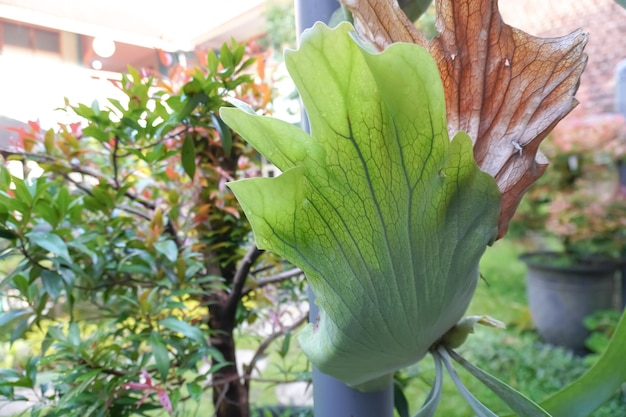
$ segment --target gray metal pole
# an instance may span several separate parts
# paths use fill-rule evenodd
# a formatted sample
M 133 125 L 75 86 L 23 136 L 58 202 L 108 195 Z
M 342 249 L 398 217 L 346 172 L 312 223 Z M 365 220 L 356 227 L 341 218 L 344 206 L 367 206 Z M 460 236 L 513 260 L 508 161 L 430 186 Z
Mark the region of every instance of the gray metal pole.
M 617 67 L 616 99 L 616 110 L 626 117 L 626 60 L 622 60 Z M 622 248 L 622 259 L 624 262 L 621 269 L 621 298 L 622 308 L 626 310 L 626 248 Z M 626 192 L 626 166 L 626 160 L 622 159 L 618 163 L 620 188 L 621 192 Z
M 386 390 L 370 393 L 364 393 L 353 389 L 341 382 L 313 368 L 313 375 L 314 417 L 393 417 L 394 404 L 393 399 L 393 388 L 391 384 Z M 305 29 L 311 27 L 317 21 L 328 23 L 333 12 L 339 8 L 338 0 L 295 0 L 296 22 L 296 27 L 298 35 Z M 317 307 L 314 302 L 315 298 L 314 294 L 309 289 L 309 297 L 310 309 L 309 320 L 314 323 L 319 313 Z M 303 110 L 302 115 L 302 129 L 309 131 L 308 120 Z

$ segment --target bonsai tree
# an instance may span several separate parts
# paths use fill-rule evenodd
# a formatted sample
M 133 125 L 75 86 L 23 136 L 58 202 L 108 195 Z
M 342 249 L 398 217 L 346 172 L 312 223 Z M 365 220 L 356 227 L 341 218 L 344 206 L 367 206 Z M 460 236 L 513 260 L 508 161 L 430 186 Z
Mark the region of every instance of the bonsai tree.
M 0 290 L 19 307 L 0 313 L 0 332 L 9 342 L 42 336 L 40 353 L 22 369 L 0 371 L 0 395 L 16 401 L 16 387 L 35 387 L 38 370 L 52 370 L 55 379 L 41 388 L 41 402 L 32 408 L 32 415 L 84 416 L 93 415 L 125 416 L 162 408 L 172 415 L 186 400 L 200 401 L 204 391 L 211 389 L 217 417 L 249 416 L 249 383 L 257 358 L 273 339 L 295 328 L 305 320 L 297 317 L 262 344 L 251 364 L 238 372 L 233 332 L 240 324 L 267 316 L 267 311 L 243 307 L 244 296 L 262 306 L 265 287 L 301 275 L 299 270 L 286 270 L 278 259 L 259 250 L 249 238 L 250 227 L 225 182 L 245 176 L 256 176 L 260 170 L 257 153 L 224 125 L 217 112 L 232 97 L 246 102 L 261 113 L 267 111 L 271 94 L 270 87 L 255 77 L 254 68 L 263 69 L 264 62 L 246 55 L 246 45 L 235 42 L 224 44 L 217 55 L 209 51 L 203 68 L 173 67 L 169 78 L 132 69 L 117 84 L 123 98 L 66 107 L 65 112 L 79 121 L 46 130 L 33 123 L 11 150 L 2 150 L 5 161 L 23 161 L 25 178 L 0 167 L 0 258 L 15 265 L 0 282 Z M 297 297 L 297 292 L 287 291 L 283 297 Z M 29 167 L 42 171 L 36 177 Z

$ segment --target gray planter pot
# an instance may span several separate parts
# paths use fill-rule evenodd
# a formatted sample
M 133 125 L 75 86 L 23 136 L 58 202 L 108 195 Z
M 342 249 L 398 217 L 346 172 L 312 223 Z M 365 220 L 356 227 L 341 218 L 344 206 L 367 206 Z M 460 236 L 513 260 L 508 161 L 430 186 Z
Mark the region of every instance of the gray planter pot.
M 589 332 L 585 327 L 583 322 L 584 318 L 599 310 L 608 310 L 616 307 L 616 274 L 619 264 L 611 260 L 595 260 L 585 264 L 563 266 L 558 264 L 558 260 L 563 258 L 563 254 L 547 252 L 536 252 L 522 255 L 520 259 L 527 264 L 527 287 L 529 306 L 533 321 L 541 337 L 548 343 L 568 348 L 579 354 L 586 353 L 585 339 L 589 336 Z

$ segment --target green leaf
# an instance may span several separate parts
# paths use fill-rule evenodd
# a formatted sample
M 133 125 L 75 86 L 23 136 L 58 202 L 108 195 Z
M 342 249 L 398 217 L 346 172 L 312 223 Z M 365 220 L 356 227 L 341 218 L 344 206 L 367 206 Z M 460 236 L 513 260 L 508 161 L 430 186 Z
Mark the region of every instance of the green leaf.
M 437 354 L 432 354 L 435 367 L 435 378 L 434 383 L 423 405 L 415 417 L 433 417 L 437 409 L 441 396 L 443 384 L 443 375 L 441 359 Z
M 21 274 L 17 275 L 13 278 L 13 286 L 21 292 L 19 293 L 26 294 L 28 291 L 29 282 L 28 280 L 24 275 Z
M 292 333 L 289 331 L 285 333 L 281 347 L 278 353 L 281 358 L 285 358 L 287 355 L 289 351 L 291 340 Z
M 71 400 L 75 397 L 83 393 L 87 388 L 91 384 L 92 384 L 97 377 L 102 374 L 102 370 L 96 369 L 80 375 L 75 382 L 81 382 L 78 384 L 72 384 L 72 388 L 65 393 L 64 394 L 56 405 L 56 409 L 61 409 L 67 404 L 71 403 Z
M 394 380 L 393 392 L 394 400 L 394 407 L 400 417 L 410 417 L 409 412 L 409 408 L 408 401 L 403 391 L 401 384 Z
M 183 168 L 186 174 L 193 180 L 195 175 L 196 165 L 195 160 L 196 154 L 194 141 L 191 135 L 186 135 L 182 147 L 181 153 L 181 157 Z
M 361 390 L 378 390 L 390 385 L 394 371 L 423 358 L 431 346 L 464 315 L 478 281 L 478 263 L 487 245 L 495 239 L 500 195 L 493 178 L 479 170 L 473 158 L 471 139 L 461 132 L 452 141 L 448 138 L 444 93 L 437 67 L 429 53 L 417 45 L 398 43 L 375 55 L 362 48 L 351 37 L 352 26 L 345 22 L 333 30 L 319 23 L 303 34 L 300 50 L 286 53 L 286 65 L 300 92 L 311 124 L 311 136 L 284 122 L 235 109 L 222 108 L 221 118 L 284 172 L 276 178 L 247 179 L 230 184 L 253 227 L 258 246 L 277 253 L 304 270 L 321 312 L 317 323 L 308 325 L 299 335 L 300 346 L 319 370 Z
M 9 229 L 3 228 L 5 227 L 0 227 L 0 238 L 4 239 L 11 240 L 17 239 L 19 235 L 15 232 Z
M 32 388 L 34 384 L 33 385 L 33 381 L 29 378 L 23 376 L 13 381 L 0 380 L 0 386 L 11 386 L 15 387 Z
M 550 417 L 549 413 L 538 405 L 508 385 L 482 370 L 473 365 L 455 352 L 451 350 L 447 351 L 451 357 L 471 374 L 485 385 L 501 399 L 520 417 Z
M 594 365 L 584 374 L 572 383 L 543 402 L 540 405 L 555 417 L 586 417 L 603 404 L 626 382 L 626 360 L 624 360 L 624 348 L 626 344 L 626 309 L 624 311 L 614 334 L 607 348 Z
M 95 125 L 91 125 L 82 129 L 82 133 L 87 137 L 91 137 L 101 142 L 105 142 L 109 140 L 112 136 L 111 132 Z
M 234 68 L 233 69 L 234 61 L 233 63 L 234 58 L 232 53 L 226 42 L 220 47 L 220 54 L 219 58 L 224 68 L 225 75 L 230 75 Z
M 47 223 L 54 228 L 59 223 L 60 219 L 58 216 L 58 213 L 52 205 L 50 200 L 44 199 L 45 198 L 54 198 L 52 197 L 48 196 L 37 200 L 34 205 L 32 213 L 34 217 L 39 217 L 43 219 Z
M 128 117 L 124 116 L 120 121 L 121 126 L 125 126 L 137 131 L 142 131 L 143 129 L 142 127 L 136 119 L 132 117 Z
M 67 335 L 67 341 L 74 346 L 78 347 L 80 345 L 81 341 L 80 334 L 80 330 L 77 324 L 77 323 L 74 322 L 70 324 Z
M 155 243 L 154 246 L 156 250 L 167 258 L 171 262 L 175 262 L 178 257 L 178 249 L 174 241 L 170 240 L 160 241 Z
M 24 386 L 23 382 L 25 377 L 20 373 L 14 370 L 10 369 L 0 369 L 0 386 Z
M 171 317 L 159 321 L 159 324 L 164 327 L 171 330 L 182 334 L 186 337 L 206 347 L 207 342 L 204 334 L 199 328 L 195 327 L 184 321 Z
M 210 50 L 208 53 L 207 60 L 209 72 L 210 75 L 215 75 L 217 72 L 219 61 L 214 51 Z
M 122 105 L 120 101 L 116 99 L 112 98 L 109 98 L 107 99 L 110 104 L 121 113 L 125 113 L 126 111 L 126 107 Z
M 254 57 L 252 57 L 245 60 L 237 69 L 236 73 L 239 73 L 249 67 L 256 62 L 256 58 Z
M 57 235 L 53 233 L 39 232 L 32 232 L 27 235 L 31 244 L 38 246 L 60 257 L 64 260 L 71 264 L 71 260 L 66 243 Z
M 205 93 L 195 93 L 189 96 L 190 97 L 185 96 L 184 106 L 176 116 L 178 121 L 182 121 L 190 116 L 195 109 L 201 104 L 205 102 L 208 98 Z M 185 85 L 190 87 L 195 80 Z M 199 85 L 198 88 L 202 88 Z
M 233 141 L 231 132 L 228 126 L 222 121 L 220 117 L 215 114 L 216 113 L 211 112 L 211 117 L 214 125 L 220 136 L 220 138 L 225 155 L 230 155 Z
M 148 340 L 148 343 L 151 347 L 153 356 L 162 381 L 166 381 L 167 379 L 170 367 L 170 361 L 168 349 L 157 333 L 153 333 Z
M 8 190 L 10 187 L 12 179 L 11 180 L 11 175 L 8 169 L 0 164 L 0 190 Z
M 27 316 L 31 315 L 33 313 L 29 310 L 25 309 L 15 309 L 17 310 L 12 310 L 5 312 L 0 313 L 0 328 L 17 319 L 23 319 Z
M 15 190 L 14 190 L 16 198 L 20 201 L 28 205 L 32 204 L 33 200 L 32 196 L 33 194 L 28 186 L 25 181 L 20 179 L 14 176 L 12 179 L 15 186 Z
M 236 66 L 240 63 L 245 53 L 245 45 L 237 43 L 234 38 L 231 38 L 231 46 L 233 54 L 233 65 Z
M 341 23 L 345 21 L 347 22 L 354 23 L 354 20 L 352 15 L 348 9 L 342 6 L 340 6 L 333 12 L 329 20 L 328 24 L 330 27 L 334 27 Z
M 16 340 L 23 338 L 26 333 L 30 328 L 34 317 L 29 317 L 29 318 L 19 321 L 17 325 L 13 330 L 10 337 L 9 341 L 12 345 Z
M 98 254 L 89 248 L 82 242 L 78 240 L 67 242 L 67 246 L 90 257 L 93 264 L 98 264 Z M 89 240 L 93 240 L 97 239 L 97 236 L 92 234 L 84 234 L 79 238 L 83 241 L 89 243 Z
M 409 19 L 414 22 L 420 18 L 428 9 L 433 0 L 398 0 L 398 3 Z
M 194 383 L 189 383 L 188 382 L 187 387 L 189 394 L 194 401 L 199 402 L 201 398 L 202 392 L 202 388 L 200 384 L 193 382 Z
M 32 381 L 33 385 L 36 383 L 37 379 L 37 366 L 39 361 L 39 357 L 31 357 L 28 362 L 26 369 L 26 377 Z
M 440 346 L 440 348 L 432 354 L 436 356 L 440 355 L 441 360 L 447 369 L 450 376 L 460 393 L 465 400 L 470 406 L 476 415 L 478 417 L 499 417 L 483 404 L 465 387 L 454 368 L 450 358 L 444 348 Z
M 91 109 L 92 109 L 94 115 L 96 115 L 96 116 L 100 114 L 100 110 L 99 103 L 97 100 L 93 100 L 95 101 L 92 101 Z
M 129 65 L 127 67 L 127 71 L 130 76 L 132 81 L 133 81 L 133 84 L 137 84 L 141 83 L 142 79 L 141 75 L 137 69 Z
M 56 271 L 44 269 L 41 274 L 41 277 L 44 289 L 50 296 L 51 298 L 56 299 L 60 293 L 63 285 L 63 280 L 60 274 L 59 275 Z

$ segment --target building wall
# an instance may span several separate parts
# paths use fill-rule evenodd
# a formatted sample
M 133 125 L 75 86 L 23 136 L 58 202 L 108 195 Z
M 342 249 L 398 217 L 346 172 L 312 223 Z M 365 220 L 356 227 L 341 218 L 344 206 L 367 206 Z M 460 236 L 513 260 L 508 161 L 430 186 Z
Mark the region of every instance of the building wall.
M 549 37 L 561 36 L 581 27 L 590 34 L 586 51 L 589 57 L 586 69 L 582 76 L 580 88 L 576 96 L 581 103 L 580 106 L 585 113 L 615 112 L 615 102 L 616 69 L 620 61 L 626 59 L 626 10 L 617 5 L 614 0 L 499 0 L 500 10 L 505 22 L 536 36 Z
M 60 39 L 62 59 L 66 62 L 75 64 L 79 64 L 81 61 L 80 40 L 80 36 L 76 34 L 68 32 L 60 32 Z

